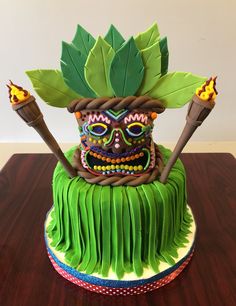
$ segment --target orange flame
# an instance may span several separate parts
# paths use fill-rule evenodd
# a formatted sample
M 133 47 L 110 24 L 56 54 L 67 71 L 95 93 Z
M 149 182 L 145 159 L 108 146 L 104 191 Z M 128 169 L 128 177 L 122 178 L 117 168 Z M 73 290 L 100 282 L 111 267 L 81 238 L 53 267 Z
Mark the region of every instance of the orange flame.
M 9 88 L 9 98 L 11 103 L 13 104 L 17 104 L 21 103 L 25 101 L 30 97 L 30 93 L 26 90 L 23 89 L 23 88 L 12 83 L 12 81 L 11 80 L 9 85 L 6 86 Z
M 216 78 L 218 77 L 213 77 L 208 80 L 199 88 L 197 88 L 196 93 L 196 94 L 201 100 L 206 101 L 214 101 L 218 93 L 216 89 Z

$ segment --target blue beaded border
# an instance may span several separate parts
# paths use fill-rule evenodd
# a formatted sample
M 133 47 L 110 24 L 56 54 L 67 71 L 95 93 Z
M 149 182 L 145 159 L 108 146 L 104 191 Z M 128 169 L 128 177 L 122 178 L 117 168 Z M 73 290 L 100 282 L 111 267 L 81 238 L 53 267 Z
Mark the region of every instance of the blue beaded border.
M 85 282 L 90 283 L 94 285 L 109 287 L 118 288 L 123 288 L 134 287 L 147 284 L 161 279 L 170 274 L 180 267 L 189 256 L 190 256 L 194 249 L 194 241 L 189 251 L 186 256 L 185 256 L 173 266 L 151 277 L 146 279 L 126 281 L 122 280 L 115 280 L 103 279 L 77 271 L 77 270 L 63 263 L 57 258 L 48 245 L 47 239 L 46 236 L 46 231 L 45 234 L 45 241 L 48 253 L 51 255 L 53 259 L 59 267 L 76 278 L 77 278 Z

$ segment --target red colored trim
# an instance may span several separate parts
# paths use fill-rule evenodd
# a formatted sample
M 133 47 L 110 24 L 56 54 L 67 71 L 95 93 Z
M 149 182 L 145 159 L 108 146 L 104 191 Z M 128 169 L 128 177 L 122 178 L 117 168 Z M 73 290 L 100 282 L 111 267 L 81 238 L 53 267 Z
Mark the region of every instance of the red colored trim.
M 124 295 L 122 296 L 140 294 L 157 289 L 167 284 L 176 278 L 183 270 L 187 265 L 191 259 L 193 255 L 193 251 L 184 262 L 174 271 L 168 275 L 156 281 L 147 284 L 134 287 L 126 288 L 118 288 L 102 286 L 91 284 L 87 282 L 81 280 L 73 276 L 58 266 L 49 253 L 48 254 L 50 260 L 55 270 L 63 277 L 69 281 L 77 285 L 90 291 L 107 295 Z

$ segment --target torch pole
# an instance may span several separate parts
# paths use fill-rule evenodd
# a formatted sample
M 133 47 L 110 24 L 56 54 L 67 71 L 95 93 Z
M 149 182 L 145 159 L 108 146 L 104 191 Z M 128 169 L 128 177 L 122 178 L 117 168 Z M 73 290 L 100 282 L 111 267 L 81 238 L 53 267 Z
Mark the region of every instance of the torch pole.
M 186 123 L 181 135 L 175 147 L 171 156 L 163 170 L 160 178 L 160 182 L 165 184 L 171 170 L 178 158 L 183 149 L 197 128 L 199 127 L 209 114 L 215 105 L 214 101 L 204 101 L 200 99 L 197 95 L 194 95 L 188 109 L 188 111 L 186 119 Z
M 57 158 L 65 169 L 71 178 L 78 176 L 76 171 L 69 162 L 63 153 L 57 142 L 49 130 L 43 118 L 43 115 L 40 110 L 33 96 L 30 96 L 27 100 L 23 102 L 18 104 L 12 105 L 12 107 L 17 113 L 27 124 L 35 129 Z

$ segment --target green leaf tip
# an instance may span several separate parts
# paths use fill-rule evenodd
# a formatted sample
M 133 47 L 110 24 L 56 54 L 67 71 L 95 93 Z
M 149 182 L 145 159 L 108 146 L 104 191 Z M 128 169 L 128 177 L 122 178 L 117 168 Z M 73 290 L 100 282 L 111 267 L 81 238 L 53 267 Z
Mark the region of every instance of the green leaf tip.
M 85 77 L 87 82 L 94 91 L 98 96 L 104 96 L 111 97 L 113 96 L 113 92 L 112 88 L 110 84 L 109 74 L 111 63 L 115 54 L 115 52 L 111 46 L 100 36 L 99 36 L 92 49 L 91 49 L 85 64 Z
M 116 96 L 125 97 L 125 96 L 134 95 L 137 91 L 142 81 L 144 73 L 144 68 L 142 58 L 140 52 L 136 46 L 136 45 L 132 36 L 116 53 L 111 64 L 110 77 L 111 85 Z
M 167 37 L 165 37 L 160 40 L 161 62 L 161 74 L 164 75 L 168 72 L 169 53 L 168 50 Z
M 138 34 L 135 38 L 135 42 L 140 51 L 147 48 L 151 46 L 155 43 L 160 40 L 160 35 L 157 23 L 152 23 L 154 24 L 150 27 L 144 32 Z
M 115 51 L 117 51 L 122 45 L 125 41 L 125 40 L 120 33 L 112 23 L 107 33 L 104 38 L 106 42 L 110 44 Z
M 26 71 L 27 75 L 31 81 L 34 88 L 38 95 L 48 104 L 55 107 L 61 107 L 59 108 L 67 107 L 69 103 L 75 99 L 81 98 L 78 94 L 72 90 L 65 84 L 62 74 L 59 70 L 51 70 L 34 70 Z
M 144 66 L 144 75 L 143 80 L 140 87 L 139 86 L 138 95 L 146 95 L 156 84 L 158 80 L 161 76 L 161 53 L 160 49 L 159 42 L 155 42 L 152 46 L 141 51 L 142 58 Z
M 62 41 L 61 69 L 66 84 L 72 89 L 80 95 L 84 97 L 96 97 L 95 93 L 92 90 L 87 83 L 84 73 L 84 68 L 87 58 L 85 54 L 83 53 L 73 45 Z
M 200 86 L 207 80 L 207 78 L 189 73 L 185 72 L 173 72 L 168 74 L 167 74 L 160 78 L 157 82 L 155 86 L 148 94 L 150 96 L 154 98 L 158 99 L 163 102 L 164 106 L 167 108 L 179 108 L 183 106 L 190 101 L 196 90 Z
M 76 33 L 72 41 L 72 43 L 80 52 L 86 56 L 88 56 L 89 52 L 93 46 L 95 42 L 95 40 L 93 36 L 88 32 L 80 25 L 78 23 Z

